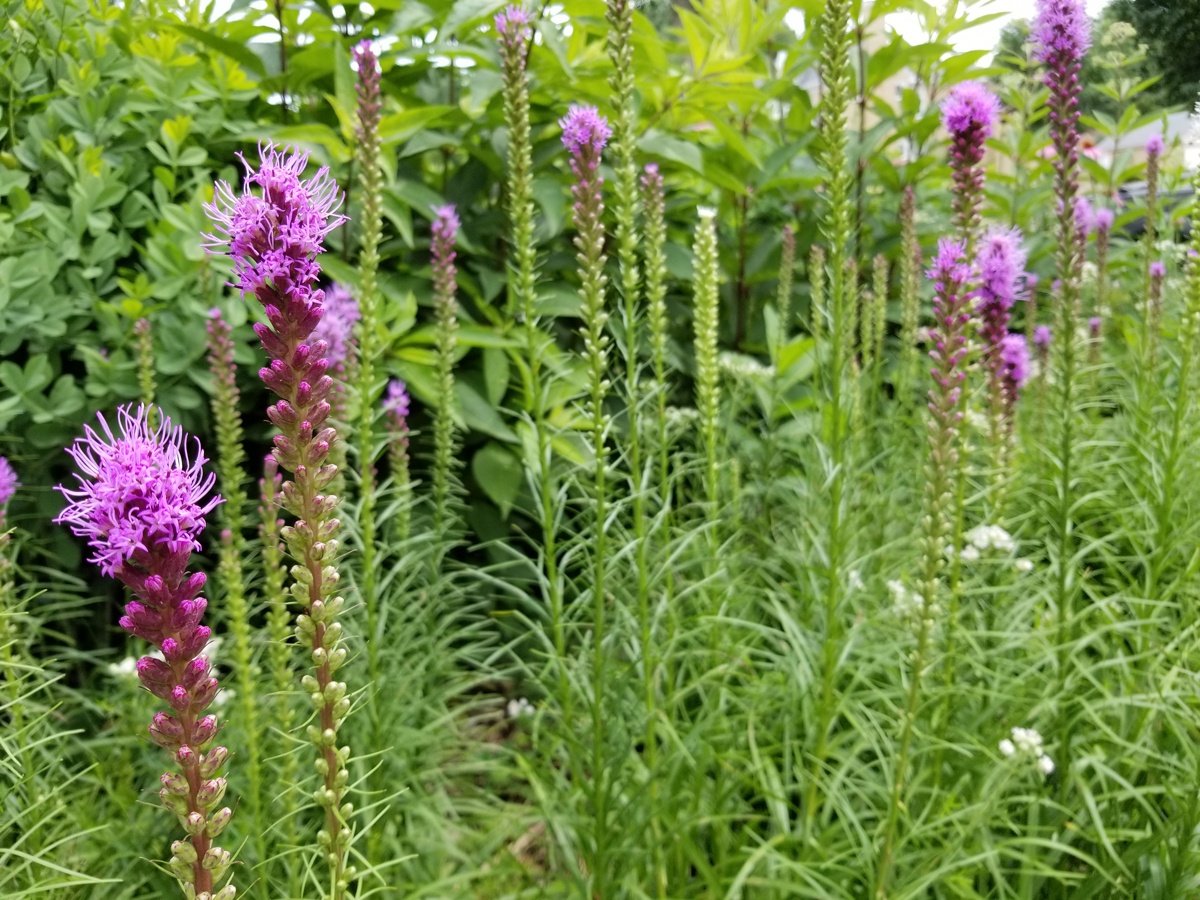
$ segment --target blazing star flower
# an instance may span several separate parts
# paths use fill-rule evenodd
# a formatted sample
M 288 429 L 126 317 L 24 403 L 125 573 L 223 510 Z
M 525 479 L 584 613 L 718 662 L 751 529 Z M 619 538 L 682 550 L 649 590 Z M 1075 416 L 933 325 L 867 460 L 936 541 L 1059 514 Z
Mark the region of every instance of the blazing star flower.
M 1004 310 L 1011 309 L 1017 297 L 1017 283 L 1026 262 L 1026 254 L 1021 244 L 1022 236 L 1019 229 L 1006 229 L 992 228 L 983 238 L 977 261 L 981 282 L 979 293 L 979 309 L 994 305 Z
M 254 293 L 266 283 L 276 283 L 282 290 L 309 292 L 319 272 L 314 259 L 323 251 L 323 239 L 346 219 L 334 213 L 341 201 L 341 194 L 327 167 L 322 167 L 307 181 L 301 177 L 307 165 L 308 153 L 276 150 L 272 144 L 259 147 L 260 165 L 257 171 L 239 154 L 246 169 L 242 192 L 238 193 L 225 181 L 216 182 L 213 202 L 203 205 L 214 226 L 214 232 L 205 235 L 209 252 L 227 252 L 234 260 L 235 287 L 246 293 Z M 261 190 L 259 194 L 252 193 L 255 185 Z
M 611 129 L 606 119 L 600 115 L 595 107 L 587 105 L 573 105 L 566 116 L 559 121 L 559 125 L 563 129 L 562 142 L 573 158 L 579 158 L 588 153 L 598 158 L 611 136 Z
M 1084 197 L 1077 197 L 1074 206 L 1074 215 L 1076 226 L 1081 235 L 1085 235 L 1094 229 L 1095 222 L 1093 209 L 1090 202 Z
M 1000 113 L 1000 101 L 983 83 L 976 81 L 965 81 L 954 86 L 941 107 L 943 127 L 956 139 L 961 135 L 970 135 L 971 139 L 981 144 L 992 135 L 995 123 Z
M 393 379 L 389 381 L 383 406 L 386 413 L 399 424 L 403 425 L 410 413 L 410 407 L 411 399 L 404 381 L 397 379 Z
M 347 288 L 335 282 L 325 291 L 322 305 L 323 314 L 312 334 L 312 340 L 324 340 L 327 345 L 326 355 L 333 370 L 342 371 L 349 361 L 352 352 L 354 327 L 361 317 L 358 302 Z
M 171 553 L 201 549 L 198 538 L 205 525 L 205 517 L 222 499 L 218 496 L 208 497 L 215 484 L 215 476 L 202 470 L 207 459 L 196 439 L 189 458 L 187 437 L 181 427 L 173 425 L 164 413 L 157 411 L 157 425 L 150 425 L 148 407 L 140 404 L 135 411 L 131 406 L 119 407 L 117 433 L 99 413 L 100 433 L 89 426 L 68 451 L 80 469 L 77 488 L 58 487 L 69 503 L 54 522 L 68 525 L 77 536 L 86 537 L 96 553 L 92 559 L 107 576 L 113 577 L 130 564 L 146 569 L 151 556 L 162 547 Z
M 1102 331 L 1103 323 L 1103 319 L 1099 316 L 1094 316 L 1089 318 L 1088 323 L 1089 333 L 1093 339 L 1099 339 Z
M 1161 135 L 1154 134 L 1150 137 L 1146 144 L 1145 151 L 1148 156 L 1161 156 L 1165 149 L 1165 144 Z
M 1102 233 L 1106 233 L 1111 229 L 1114 222 L 1114 214 L 1112 210 L 1105 208 L 1100 208 L 1095 210 L 1093 220 L 1093 224 L 1096 231 Z
M 0 456 L 0 509 L 5 506 L 21 485 L 13 468 L 6 458 Z
M 1050 327 L 1046 325 L 1040 325 L 1035 328 L 1034 333 L 1034 344 L 1039 350 L 1044 351 L 1049 348 L 1052 339 L 1052 335 Z
M 1038 0 L 1036 17 L 1032 29 L 1032 38 L 1037 59 L 1043 63 L 1053 65 L 1057 60 L 1080 60 L 1091 45 L 1091 27 L 1083 2 L 1079 0 Z
M 494 25 L 496 32 L 502 37 L 508 37 L 512 35 L 520 35 L 530 25 L 530 17 L 528 12 L 522 7 L 515 5 L 510 5 L 494 17 Z
M 1161 279 L 1165 277 L 1166 271 L 1164 263 L 1156 260 L 1150 263 L 1149 268 L 1149 273 L 1151 277 Z
M 999 111 L 999 100 L 979 82 L 970 81 L 956 84 L 942 106 L 943 123 L 950 134 L 951 144 L 949 155 L 954 185 L 953 196 L 954 217 L 961 236 L 970 247 L 979 224 L 979 211 L 985 174 L 982 164 L 986 140 L 992 133 Z
M 1000 351 L 1000 358 L 1002 362 L 1004 379 L 1015 389 L 1021 387 L 1030 375 L 1030 361 L 1028 347 L 1024 334 L 1011 333 L 1005 336 L 1001 342 Z

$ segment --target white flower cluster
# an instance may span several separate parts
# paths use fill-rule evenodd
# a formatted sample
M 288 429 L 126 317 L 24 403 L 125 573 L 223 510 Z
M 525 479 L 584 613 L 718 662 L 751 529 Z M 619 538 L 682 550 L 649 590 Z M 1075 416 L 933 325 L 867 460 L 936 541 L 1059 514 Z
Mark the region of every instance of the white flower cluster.
M 681 429 L 685 429 L 699 420 L 699 412 L 695 408 L 689 407 L 677 407 L 671 406 L 666 409 L 666 419 L 669 427 Z
M 886 581 L 886 585 L 891 595 L 893 606 L 893 611 L 898 618 L 908 621 L 917 621 L 925 610 L 923 598 L 919 592 L 909 589 L 900 579 Z M 940 610 L 937 604 L 932 604 L 927 611 L 931 618 L 936 616 Z
M 964 535 L 966 544 L 961 552 L 961 560 L 972 563 L 981 559 L 987 554 L 992 553 L 1011 557 L 1018 548 L 1016 540 L 1001 526 L 983 524 L 972 529 Z M 1027 573 L 1032 571 L 1034 567 L 1032 560 L 1025 558 L 1019 558 L 1013 561 L 1014 568 L 1020 573 Z
M 1005 757 L 1014 757 L 1026 760 L 1033 761 L 1037 769 L 1045 776 L 1050 776 L 1055 770 L 1055 765 L 1051 757 L 1044 752 L 1043 738 L 1037 730 L 1017 727 L 1011 729 L 1011 739 L 1006 738 L 999 742 L 999 750 Z
M 721 370 L 731 377 L 747 380 L 764 380 L 774 377 L 775 371 L 774 366 L 764 365 L 752 357 L 732 352 L 722 352 L 719 357 L 718 363 Z
M 522 697 L 509 700 L 506 706 L 506 716 L 510 719 L 517 719 L 528 716 L 532 716 L 535 712 L 535 708 L 527 698 Z

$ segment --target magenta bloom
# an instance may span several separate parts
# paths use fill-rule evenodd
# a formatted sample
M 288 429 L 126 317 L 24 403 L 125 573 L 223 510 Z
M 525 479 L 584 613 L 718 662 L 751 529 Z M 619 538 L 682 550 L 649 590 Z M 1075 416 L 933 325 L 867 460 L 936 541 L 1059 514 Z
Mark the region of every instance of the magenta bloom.
M 1026 254 L 1022 246 L 1022 236 L 1019 229 L 1005 229 L 993 228 L 985 234 L 978 254 L 977 263 L 981 280 L 979 303 L 981 309 L 994 305 L 1005 310 L 1011 309 L 1017 297 L 1017 280 L 1022 275 L 1026 260 Z
M 941 105 L 942 124 L 955 140 L 964 135 L 980 145 L 990 137 L 1000 113 L 1000 101 L 983 83 L 976 81 L 967 81 L 955 85 Z
M 1024 335 L 1013 333 L 1005 336 L 1001 343 L 1001 351 L 1000 355 L 1003 366 L 1002 371 L 1005 381 L 1014 391 L 1018 388 L 1028 379 L 1030 372 L 1030 362 L 1028 346 Z
M 1067 59 L 1080 60 L 1091 45 L 1091 26 L 1082 0 L 1038 0 L 1036 16 L 1031 35 L 1038 61 L 1052 65 L 1057 61 Z
M 85 537 L 96 552 L 92 559 L 106 576 L 115 577 L 129 564 L 148 570 L 152 555 L 163 549 L 174 555 L 200 549 L 198 536 L 205 526 L 205 517 L 222 499 L 218 496 L 208 497 L 215 483 L 215 476 L 202 470 L 207 459 L 196 439 L 189 459 L 188 438 L 180 426 L 173 426 L 168 417 L 158 410 L 158 424 L 152 428 L 148 421 L 148 408 L 140 404 L 135 412 L 130 405 L 118 408 L 118 430 L 115 434 L 103 416 L 98 414 L 102 434 L 86 426 L 84 435 L 67 450 L 83 473 L 76 476 L 78 488 L 57 487 L 69 502 L 54 522 L 68 525 L 77 536 Z
M 1114 214 L 1112 210 L 1105 208 L 1095 209 L 1093 223 L 1096 231 L 1100 233 L 1107 233 L 1111 229 L 1114 222 Z
M 1040 325 L 1035 328 L 1034 333 L 1034 344 L 1039 350 L 1044 351 L 1049 348 L 1052 339 L 1052 335 L 1050 327 L 1046 325 Z
M 20 486 L 20 483 L 13 468 L 7 459 L 0 455 L 0 508 L 7 504 Z
M 1093 209 L 1090 203 L 1086 198 L 1081 196 L 1076 198 L 1074 206 L 1074 217 L 1076 226 L 1081 235 L 1085 235 L 1094 229 L 1095 221 Z
M 961 384 L 967 375 L 960 365 L 966 355 L 966 339 L 964 328 L 971 318 L 965 288 L 972 271 L 966 262 L 964 242 L 940 239 L 932 267 L 927 272 L 927 277 L 935 284 L 934 309 L 936 324 L 932 337 L 934 346 L 929 353 L 935 364 L 932 372 L 933 378 L 942 390 L 945 409 L 941 410 L 947 427 L 952 427 L 957 421 L 956 406 Z
M 1037 286 L 1040 280 L 1039 277 L 1036 273 L 1027 271 L 1023 275 L 1025 286 L 1028 291 L 1033 291 Z
M 246 293 L 256 293 L 264 284 L 273 284 L 282 293 L 302 292 L 307 300 L 319 272 L 314 258 L 323 251 L 323 239 L 346 219 L 334 213 L 341 202 L 341 194 L 327 167 L 321 167 L 311 179 L 302 178 L 309 154 L 295 151 L 278 151 L 271 144 L 259 147 L 260 167 L 256 170 L 239 154 L 246 169 L 242 192 L 237 194 L 227 182 L 216 182 L 214 201 L 204 207 L 216 230 L 206 236 L 209 251 L 226 252 L 234 259 L 235 286 Z M 312 297 L 313 304 L 320 305 L 320 298 Z M 252 193 L 254 185 L 260 189 L 260 194 Z
M 1152 279 L 1153 278 L 1161 279 L 1165 277 L 1166 271 L 1164 263 L 1156 260 L 1149 264 L 1149 273 Z
M 586 105 L 573 105 L 566 116 L 559 121 L 559 125 L 563 129 L 562 142 L 572 156 L 577 159 L 588 152 L 598 158 L 611 136 L 611 130 L 605 118 L 599 114 L 595 107 Z
M 347 288 L 334 282 L 325 292 L 322 305 L 323 314 L 312 333 L 312 340 L 325 340 L 327 347 L 326 355 L 333 370 L 341 372 L 350 360 L 354 344 L 354 327 L 361 317 L 358 302 Z
M 454 205 L 450 204 L 432 208 L 433 218 L 431 230 L 435 239 L 447 242 L 452 244 L 461 225 Z
M 1093 339 L 1098 339 L 1100 336 L 1102 331 L 1103 321 L 1100 316 L 1094 316 L 1089 318 L 1088 323 L 1089 333 Z
M 404 423 L 410 413 L 411 399 L 404 381 L 397 379 L 393 379 L 389 381 L 383 407 L 388 416 L 402 426 L 406 427 Z
M 1151 135 L 1146 144 L 1146 152 L 1148 156 L 1156 157 L 1161 156 L 1165 149 L 1165 144 L 1162 135 Z
M 519 35 L 530 25 L 530 17 L 528 12 L 522 7 L 515 5 L 510 5 L 494 17 L 494 25 L 496 32 L 503 37 L 507 37 L 513 34 Z
M 967 238 L 970 245 L 979 225 L 979 207 L 981 202 L 985 173 L 982 163 L 987 138 L 991 135 L 999 110 L 999 102 L 989 90 L 978 82 L 965 82 L 956 85 L 942 105 L 943 122 L 950 134 L 951 143 L 949 156 L 954 186 L 952 201 L 955 221 L 961 237 Z

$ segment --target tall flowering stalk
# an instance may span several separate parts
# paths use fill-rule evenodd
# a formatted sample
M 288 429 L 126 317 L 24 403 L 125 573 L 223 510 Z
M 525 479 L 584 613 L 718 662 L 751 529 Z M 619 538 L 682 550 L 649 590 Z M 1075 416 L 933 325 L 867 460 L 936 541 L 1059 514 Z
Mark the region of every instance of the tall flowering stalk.
M 494 25 L 498 37 L 503 81 L 505 119 L 509 130 L 507 163 L 506 204 L 509 217 L 513 275 L 508 302 L 509 316 L 518 311 L 525 325 L 527 341 L 526 408 L 532 414 L 541 402 L 540 365 L 544 337 L 536 326 L 536 246 L 534 238 L 534 217 L 528 74 L 527 70 L 530 15 L 524 8 L 513 4 L 495 16 Z
M 988 374 L 989 421 L 990 428 L 989 443 L 993 473 L 999 478 L 1007 461 L 1010 448 L 1012 400 L 1006 373 L 1005 347 L 1008 340 L 1011 311 L 1018 297 L 1018 284 L 1026 263 L 1026 255 L 1021 243 L 1021 233 L 1016 229 L 991 229 L 984 235 L 976 260 L 980 280 L 976 303 L 976 311 L 983 348 L 983 362 Z
M 601 154 L 611 134 L 607 121 L 591 106 L 573 106 L 561 122 L 563 143 L 569 154 L 572 173 L 573 219 L 576 230 L 577 260 L 581 271 L 582 330 L 589 375 L 589 408 L 594 468 L 594 539 L 591 587 L 593 611 L 592 634 L 591 738 L 592 748 L 590 783 L 593 829 L 588 867 L 592 875 L 591 892 L 599 897 L 608 896 L 608 865 L 610 829 L 608 803 L 610 773 L 605 759 L 606 619 L 607 523 L 607 418 L 604 407 L 608 391 L 608 348 L 604 240 L 602 178 L 600 174 Z
M 847 544 L 844 502 L 849 448 L 844 390 L 853 340 L 853 326 L 847 323 L 847 296 L 857 297 L 847 290 L 847 249 L 851 240 L 851 179 L 847 158 L 846 118 L 850 99 L 849 53 L 851 37 L 849 0 L 829 0 L 819 23 L 822 42 L 820 69 L 824 87 L 819 110 L 818 161 L 825 175 L 827 210 L 821 221 L 821 233 L 828 247 L 827 292 L 822 298 L 829 314 L 830 346 L 828 373 L 824 374 L 829 390 L 828 468 L 817 475 L 826 485 L 829 506 L 824 550 L 826 569 L 824 576 L 822 657 L 813 745 L 805 804 L 805 834 L 811 838 L 818 809 L 819 788 L 825 766 L 829 734 L 836 705 L 836 679 L 842 639 L 841 612 Z M 814 323 L 820 320 L 819 310 L 814 308 Z
M 284 562 L 284 548 L 281 535 L 285 523 L 279 516 L 281 505 L 282 475 L 273 454 L 267 453 L 263 465 L 263 476 L 259 481 L 259 530 L 263 560 L 263 579 L 262 592 L 267 606 L 268 662 L 271 674 L 274 722 L 281 734 L 291 734 L 294 726 L 295 712 L 292 701 L 294 677 L 290 639 L 292 631 Z M 280 789 L 278 797 L 278 818 L 286 846 L 294 845 L 296 838 L 296 804 L 294 786 L 297 780 L 296 754 L 288 751 L 281 754 L 278 775 Z M 289 879 L 289 896 L 297 896 L 299 887 L 295 866 L 287 865 Z
M 378 391 L 376 367 L 380 321 L 377 275 L 382 227 L 381 213 L 383 177 L 380 165 L 381 73 L 377 57 L 369 41 L 361 41 L 352 52 L 358 70 L 357 90 L 356 159 L 360 182 L 362 211 L 360 236 L 358 318 L 358 361 L 355 390 L 358 402 L 357 457 L 359 504 L 359 526 L 362 553 L 360 590 L 367 613 L 367 645 L 368 671 L 373 680 L 379 676 L 378 599 L 376 595 L 376 531 L 375 508 L 376 471 L 375 422 Z
M 309 342 L 322 314 L 323 292 L 314 287 L 320 272 L 316 259 L 329 232 L 345 220 L 334 213 L 342 197 L 325 166 L 310 179 L 302 179 L 308 154 L 278 151 L 268 146 L 260 150 L 261 164 L 257 170 L 249 165 L 241 194 L 222 181 L 217 184 L 215 201 L 205 207 L 216 228 L 209 246 L 224 249 L 234 261 L 234 287 L 255 295 L 263 307 L 269 324 L 255 323 L 255 330 L 272 363 L 259 371 L 264 384 L 280 398 L 267 412 L 278 431 L 273 454 L 281 469 L 293 476 L 282 484 L 281 504 L 297 520 L 280 534 L 294 562 L 292 594 L 306 611 L 296 618 L 297 637 L 308 646 L 314 671 L 302 681 L 316 708 L 317 723 L 309 727 L 309 736 L 317 751 L 316 768 L 324 784 L 314 795 L 326 818 L 317 840 L 330 869 L 330 898 L 342 900 L 356 872 L 345 863 L 352 836 L 349 820 L 353 807 L 342 800 L 348 780 L 349 747 L 337 747 L 338 730 L 350 708 L 345 684 L 333 678 L 346 659 L 339 616 L 345 601 L 338 594 L 336 497 L 325 493 L 338 471 L 328 460 L 337 432 L 328 425 L 332 387 L 324 341 Z
M 444 550 L 450 522 L 451 480 L 455 466 L 454 383 L 454 360 L 458 325 L 457 321 L 455 243 L 460 224 L 454 206 L 447 205 L 434 209 L 431 250 L 433 274 L 434 302 L 436 313 L 436 366 L 438 382 L 438 398 L 434 424 L 434 461 L 432 477 L 433 499 L 433 531 L 438 545 L 434 555 L 440 555 Z
M 145 688 L 170 706 L 171 712 L 157 712 L 149 729 L 150 739 L 170 752 L 179 770 L 163 774 L 160 798 L 189 837 L 173 842 L 170 867 L 188 900 L 233 900 L 236 890 L 231 883 L 221 887 L 232 861 L 229 853 L 214 843 L 232 818 L 231 808 L 221 806 L 228 785 L 220 773 L 229 751 L 213 744 L 218 729 L 216 716 L 204 713 L 219 691 L 210 660 L 203 653 L 212 631 L 200 624 L 208 602 L 199 595 L 206 581 L 204 574 L 187 572 L 191 553 L 201 548 L 198 540 L 207 516 L 221 500 L 212 493 L 216 477 L 202 470 L 206 459 L 199 444 L 158 410 L 152 425 L 148 406 L 118 408 L 116 430 L 100 415 L 98 431 L 89 426 L 68 450 L 79 469 L 75 487 L 58 486 L 68 503 L 56 520 L 87 540 L 94 553 L 91 559 L 106 576 L 120 580 L 134 595 L 120 620 L 121 628 L 155 645 L 162 657 L 145 656 L 137 661 L 137 676 Z
M 932 387 L 929 393 L 929 454 L 926 470 L 922 547 L 922 567 L 919 585 L 920 613 L 916 628 L 917 645 L 913 654 L 906 706 L 903 713 L 898 753 L 894 769 L 885 828 L 875 876 L 875 897 L 886 897 L 891 874 L 898 821 L 908 771 L 912 740 L 920 703 L 921 691 L 946 555 L 950 547 L 954 528 L 953 493 L 961 458 L 961 397 L 966 377 L 965 365 L 968 345 L 967 327 L 971 319 L 968 286 L 971 273 L 966 261 L 965 242 L 942 239 L 929 276 L 935 286 L 933 350 Z
M 669 504 L 670 488 L 669 480 L 670 466 L 668 431 L 668 389 L 666 367 L 667 329 L 666 282 L 666 260 L 665 256 L 666 234 L 664 181 L 657 165 L 652 163 L 645 166 L 641 181 L 645 214 L 644 271 L 651 356 L 654 375 L 654 394 L 657 398 L 656 417 L 656 443 L 659 456 L 658 474 L 660 503 L 665 507 Z
M 916 225 L 915 189 L 910 185 L 905 187 L 899 211 L 901 234 L 900 256 L 898 265 L 901 313 L 900 352 L 900 365 L 897 394 L 907 406 L 916 377 L 919 364 L 918 329 L 920 322 L 919 274 L 921 255 Z
M 1151 283 L 1150 269 L 1157 255 L 1156 245 L 1158 237 L 1158 195 L 1162 155 L 1165 149 L 1163 138 L 1159 135 L 1152 135 L 1145 144 L 1146 160 L 1146 192 L 1145 225 L 1142 241 L 1142 247 L 1144 271 L 1143 294 L 1143 347 L 1149 347 L 1149 310 Z
M 982 202 L 985 173 L 983 162 L 987 140 L 992 134 L 1000 109 L 999 101 L 993 93 L 980 82 L 966 81 L 954 86 L 941 108 L 943 125 L 950 136 L 951 144 L 949 153 L 954 185 L 952 196 L 954 219 L 959 238 L 964 241 L 968 259 L 972 257 L 981 222 L 980 207 Z
M 697 211 L 699 219 L 694 240 L 694 332 L 696 376 L 696 407 L 699 413 L 705 462 L 704 475 L 706 514 L 708 519 L 706 568 L 710 574 L 715 570 L 719 540 L 716 527 L 720 512 L 719 462 L 718 455 L 719 442 L 720 372 L 718 355 L 719 307 L 719 281 L 716 209 L 701 206 Z
M 245 455 L 242 444 L 243 435 L 232 329 L 218 308 L 209 310 L 208 333 L 208 362 L 213 381 L 211 408 L 217 437 L 217 471 L 224 502 L 220 512 L 222 538 L 219 549 L 218 576 L 228 614 L 229 627 L 234 643 L 233 652 L 240 729 L 245 741 L 246 767 L 249 782 L 246 797 L 253 823 L 253 838 L 257 860 L 261 865 L 267 858 L 262 798 L 262 769 L 259 721 L 253 663 L 252 633 L 243 566 L 246 493 Z
M 405 382 L 393 378 L 388 385 L 384 403 L 388 435 L 388 455 L 389 467 L 397 493 L 399 504 L 397 513 L 396 538 L 401 545 L 407 541 L 410 533 L 412 488 L 409 451 L 410 431 L 407 419 L 410 413 L 410 399 Z
M 1074 539 L 1071 519 L 1075 410 L 1074 383 L 1076 363 L 1074 334 L 1078 315 L 1084 245 L 1073 215 L 1079 180 L 1078 134 L 1081 61 L 1090 44 L 1090 26 L 1082 0 L 1039 0 L 1032 35 L 1037 59 L 1047 67 L 1043 80 L 1049 91 L 1049 113 L 1054 150 L 1055 190 L 1058 201 L 1057 266 L 1060 289 L 1058 293 L 1056 361 L 1060 408 L 1057 472 L 1055 526 L 1057 541 L 1054 594 L 1057 612 L 1058 689 L 1061 745 L 1057 756 L 1068 761 L 1071 757 L 1071 717 L 1067 684 L 1072 629 L 1078 627 L 1073 614 L 1075 585 L 1071 569 L 1074 556 Z M 1064 792 L 1069 778 L 1061 780 Z

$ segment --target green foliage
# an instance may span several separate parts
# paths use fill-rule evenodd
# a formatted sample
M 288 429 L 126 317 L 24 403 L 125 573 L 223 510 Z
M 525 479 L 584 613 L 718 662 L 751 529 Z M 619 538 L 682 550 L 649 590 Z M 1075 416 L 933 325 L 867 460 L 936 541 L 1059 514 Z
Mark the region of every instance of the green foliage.
M 372 360 L 350 403 L 402 377 L 415 395 L 408 445 L 385 446 L 376 412 L 360 401 L 344 434 L 356 460 L 376 460 L 369 476 L 345 478 L 341 573 L 355 710 L 344 726 L 355 831 L 350 894 L 365 897 L 1194 897 L 1200 753 L 1195 742 L 1200 428 L 1195 398 L 1200 269 L 1186 280 L 1169 248 L 1140 248 L 1119 234 L 1143 212 L 1121 211 L 1103 275 L 1084 274 L 1082 307 L 1105 317 L 1100 343 L 1079 344 L 1069 414 L 1074 454 L 1062 475 L 1045 446 L 1059 428 L 1055 373 L 1036 375 L 1022 393 L 1013 452 L 995 472 L 980 433 L 966 426 L 965 533 L 980 525 L 1002 526 L 1014 548 L 985 549 L 963 564 L 955 604 L 915 628 L 903 602 L 923 567 L 927 285 L 919 278 L 936 239 L 951 230 L 937 103 L 950 84 L 991 75 L 1007 109 L 991 143 L 984 222 L 1021 226 L 1040 284 L 1019 325 L 1071 326 L 1051 293 L 1055 220 L 1041 75 L 1021 48 L 993 70 L 950 50 L 975 5 L 913 4 L 928 37 L 915 45 L 883 29 L 900 3 L 805 2 L 803 35 L 789 6 L 697 0 L 624 9 L 587 0 L 545 8 L 528 43 L 528 107 L 487 26 L 499 2 L 238 4 L 216 17 L 210 8 L 77 1 L 10 2 L 0 39 L 0 443 L 26 484 L 10 507 L 26 559 L 0 594 L 0 895 L 104 900 L 173 896 L 163 818 L 150 795 L 160 752 L 142 737 L 155 702 L 114 662 L 126 656 L 115 625 L 118 598 L 80 564 L 81 548 L 49 524 L 66 468 L 60 449 L 96 411 L 139 397 L 152 373 L 157 401 L 213 449 L 231 425 L 209 411 L 204 312 L 222 298 L 237 344 L 245 459 L 258 460 L 269 439 L 250 323 L 262 312 L 228 297 L 200 236 L 214 178 L 236 179 L 237 154 L 263 138 L 298 143 L 347 187 L 350 217 L 376 226 L 356 132 L 351 47 L 364 33 L 378 41 L 383 74 L 378 245 L 352 225 L 334 234 L 320 265 L 327 276 L 379 299 L 367 349 Z M 218 631 L 237 645 L 216 657 L 223 683 L 236 689 L 223 714 L 231 747 L 258 736 L 256 785 L 248 753 L 230 764 L 230 796 L 240 798 L 227 846 L 239 847 L 239 897 L 325 897 L 331 890 L 312 837 L 320 819 L 306 733 L 313 705 L 296 683 L 311 661 L 292 638 L 276 515 L 268 480 L 258 540 L 243 532 L 223 553 L 226 578 L 241 557 L 245 614 L 210 591 Z M 557 119 L 585 101 L 626 128 L 603 170 L 608 213 L 577 247 Z M 1118 137 L 1158 116 L 1136 46 L 1118 46 L 1093 82 L 1095 136 Z M 455 203 L 458 306 L 437 302 L 428 261 L 429 218 L 441 203 Z M 1169 258 L 1156 375 L 1151 391 L 1140 351 L 1145 252 Z M 1132 154 L 1082 163 L 1086 193 L 1100 203 L 1145 174 Z M 1056 770 L 1004 753 L 1013 727 L 1039 728 Z M 629 196 L 643 164 L 660 166 L 666 192 Z M 153 372 L 139 372 L 136 321 L 151 321 Z M 698 205 L 716 209 L 693 253 Z M 199 568 L 216 571 L 216 534 Z

